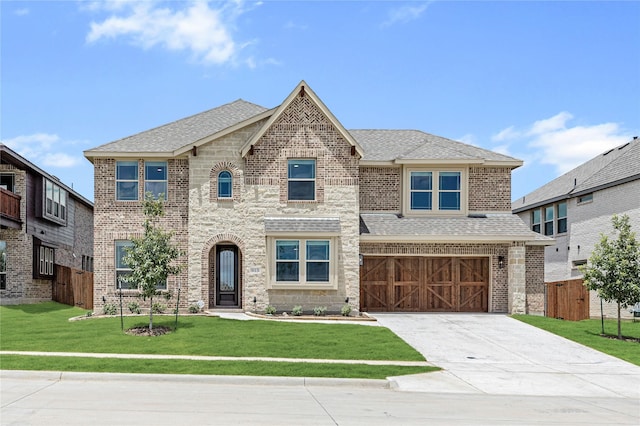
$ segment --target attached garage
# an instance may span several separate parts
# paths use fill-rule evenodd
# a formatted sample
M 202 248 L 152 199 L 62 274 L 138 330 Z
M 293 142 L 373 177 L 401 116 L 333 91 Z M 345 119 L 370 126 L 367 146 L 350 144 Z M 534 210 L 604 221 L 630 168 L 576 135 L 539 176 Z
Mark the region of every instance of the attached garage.
M 377 312 L 488 312 L 489 300 L 489 280 L 490 274 L 488 257 L 420 257 L 398 256 L 363 256 L 360 272 L 360 298 L 362 311 Z

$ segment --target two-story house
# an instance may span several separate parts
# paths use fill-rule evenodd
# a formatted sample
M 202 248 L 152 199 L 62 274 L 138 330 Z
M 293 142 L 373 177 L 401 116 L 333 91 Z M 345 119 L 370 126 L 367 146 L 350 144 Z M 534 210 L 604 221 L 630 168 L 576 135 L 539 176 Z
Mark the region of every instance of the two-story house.
M 60 265 L 81 270 L 91 271 L 93 262 L 93 204 L 81 195 L 3 144 L 0 144 L 0 304 L 31 303 L 52 300 L 52 283 L 56 276 L 56 266 Z
M 138 293 L 117 277 L 130 272 L 121 259 L 132 236 L 141 234 L 141 203 L 147 191 L 165 197 L 166 214 L 162 224 L 175 232 L 174 241 L 185 253 L 183 271 L 158 287 L 185 295 L 182 309 L 201 300 L 207 308 L 233 308 L 262 311 L 269 305 L 289 312 L 297 304 L 308 310 L 320 305 L 337 312 L 346 302 L 357 311 L 432 311 L 543 312 L 543 247 L 552 240 L 532 231 L 510 211 L 511 170 L 523 164 L 517 159 L 418 131 L 372 130 L 347 130 L 303 80 L 276 108 L 269 109 L 241 100 L 85 151 L 95 168 L 95 305 L 114 300 L 119 285 L 128 297 Z
M 596 243 L 600 241 L 600 234 L 612 235 L 613 230 L 611 219 L 614 214 L 628 214 L 633 232 L 640 233 L 640 141 L 635 137 L 630 141 L 597 156 L 512 203 L 513 210 L 533 231 L 554 238 L 557 244 L 545 248 L 545 282 L 553 282 L 583 277 L 579 266 L 586 265 Z M 590 292 L 590 316 L 600 316 L 601 304 L 596 292 Z M 604 303 L 605 315 L 612 317 L 617 317 L 617 306 L 612 303 Z M 629 312 L 623 310 L 622 314 L 627 317 L 632 317 Z

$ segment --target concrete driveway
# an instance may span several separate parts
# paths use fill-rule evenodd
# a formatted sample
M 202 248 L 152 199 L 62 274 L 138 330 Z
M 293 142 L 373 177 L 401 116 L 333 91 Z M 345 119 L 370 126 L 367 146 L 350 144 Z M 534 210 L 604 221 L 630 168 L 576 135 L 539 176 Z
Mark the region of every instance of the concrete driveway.
M 640 399 L 640 367 L 607 355 L 500 314 L 441 314 L 437 313 L 419 314 L 376 314 L 374 315 L 380 324 L 389 328 L 424 355 L 428 361 L 443 368 L 442 372 L 392 378 L 394 386 L 401 390 L 432 392 L 477 393 L 500 395 L 574 396 L 587 397 L 615 397 Z

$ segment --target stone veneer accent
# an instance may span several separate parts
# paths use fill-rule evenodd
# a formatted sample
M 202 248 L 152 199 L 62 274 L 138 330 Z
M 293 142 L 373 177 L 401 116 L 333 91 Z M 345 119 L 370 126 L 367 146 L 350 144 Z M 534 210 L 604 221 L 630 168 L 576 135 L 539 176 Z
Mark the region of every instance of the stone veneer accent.
M 511 211 L 511 167 L 469 167 L 469 178 L 468 203 L 470 211 Z
M 508 250 L 508 312 L 512 314 L 526 314 L 526 264 L 525 259 L 526 253 L 526 249 L 524 245 L 520 243 L 513 243 Z
M 359 196 L 361 212 L 374 211 L 386 211 L 397 212 L 401 211 L 401 190 L 402 170 L 398 167 L 360 167 L 360 191 Z
M 526 313 L 533 315 L 545 315 L 544 260 L 544 246 L 526 246 L 525 264 L 526 266 Z

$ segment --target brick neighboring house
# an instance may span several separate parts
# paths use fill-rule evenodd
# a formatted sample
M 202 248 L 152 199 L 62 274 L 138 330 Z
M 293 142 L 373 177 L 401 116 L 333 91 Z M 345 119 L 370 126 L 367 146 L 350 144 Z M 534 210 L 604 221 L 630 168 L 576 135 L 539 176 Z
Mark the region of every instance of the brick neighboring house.
M 557 244 L 545 248 L 545 283 L 583 277 L 578 266 L 585 265 L 602 233 L 612 235 L 613 231 L 611 217 L 615 214 L 628 214 L 633 231 L 640 236 L 640 140 L 634 137 L 631 141 L 601 154 L 517 200 L 512 203 L 513 211 L 534 231 L 555 238 Z M 590 316 L 600 317 L 600 301 L 595 292 L 590 292 Z M 617 317 L 617 309 L 615 304 L 604 303 L 605 315 L 611 317 Z M 622 315 L 628 318 L 633 317 L 627 310 L 623 310 Z
M 141 204 L 145 191 L 166 194 L 166 215 L 162 224 L 175 232 L 175 243 L 186 252 L 184 271 L 160 286 L 172 292 L 181 287 L 181 309 L 203 300 L 206 308 L 233 308 L 261 312 L 269 305 L 288 312 L 296 304 L 308 311 L 319 305 L 338 312 L 346 302 L 357 311 L 458 311 L 543 313 L 543 247 L 552 240 L 532 231 L 510 211 L 511 170 L 521 165 L 521 160 L 414 130 L 346 130 L 303 80 L 278 107 L 269 109 L 241 100 L 85 151 L 85 155 L 95 166 L 95 309 L 106 301 L 115 301 L 118 276 L 128 273 L 121 256 L 132 235 L 140 235 L 142 221 Z M 125 288 L 124 295 L 134 297 L 138 291 Z
M 55 277 L 56 265 L 91 271 L 93 260 L 93 204 L 53 176 L 33 164 L 4 145 L 0 143 L 0 304 L 31 303 L 52 300 L 52 283 Z

